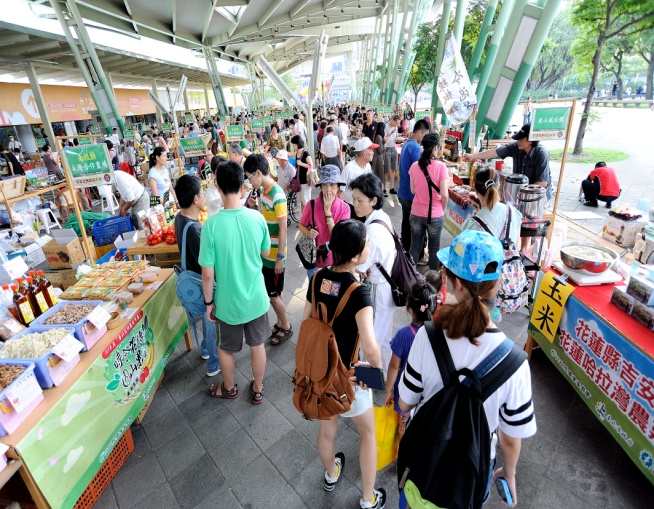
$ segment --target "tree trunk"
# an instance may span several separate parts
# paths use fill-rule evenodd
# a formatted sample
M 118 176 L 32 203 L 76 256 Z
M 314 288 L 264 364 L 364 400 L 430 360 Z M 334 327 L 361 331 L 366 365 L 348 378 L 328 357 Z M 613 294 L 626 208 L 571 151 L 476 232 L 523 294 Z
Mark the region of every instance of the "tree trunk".
M 654 96 L 654 92 L 653 88 L 654 86 L 654 47 L 650 52 L 648 69 L 646 79 L 646 100 L 652 100 Z
M 573 152 L 574 155 L 580 155 L 583 151 L 583 142 L 592 106 L 592 101 L 595 94 L 597 80 L 599 75 L 601 55 L 605 39 L 605 35 L 604 31 L 601 31 L 598 40 L 598 46 L 593 58 L 593 72 L 586 100 L 580 122 Z
M 623 100 L 623 82 L 622 78 L 620 74 L 618 74 L 616 79 L 617 83 L 617 100 Z

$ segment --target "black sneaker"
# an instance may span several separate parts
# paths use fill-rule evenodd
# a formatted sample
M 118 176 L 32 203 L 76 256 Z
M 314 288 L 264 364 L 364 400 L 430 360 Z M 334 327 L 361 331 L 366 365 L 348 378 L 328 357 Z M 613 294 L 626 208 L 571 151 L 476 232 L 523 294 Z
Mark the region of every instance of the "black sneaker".
M 335 461 L 337 468 L 337 472 L 335 477 L 330 477 L 327 471 L 325 472 L 323 489 L 328 492 L 333 491 L 336 484 L 340 478 L 344 468 L 345 464 L 345 460 L 344 453 L 340 452 L 335 455 Z
M 393 188 L 391 188 L 389 192 L 390 192 L 390 194 L 396 195 L 397 193 L 395 189 Z
M 386 190 L 383 190 L 383 195 L 384 197 L 388 197 L 388 194 Z
M 588 207 L 597 208 L 598 206 L 598 205 L 597 201 L 590 201 L 588 200 L 584 202 L 583 205 Z
M 386 497 L 386 491 L 382 488 L 377 489 L 373 489 L 373 501 L 365 501 L 362 499 L 360 499 L 360 509 L 382 509 L 385 507 Z

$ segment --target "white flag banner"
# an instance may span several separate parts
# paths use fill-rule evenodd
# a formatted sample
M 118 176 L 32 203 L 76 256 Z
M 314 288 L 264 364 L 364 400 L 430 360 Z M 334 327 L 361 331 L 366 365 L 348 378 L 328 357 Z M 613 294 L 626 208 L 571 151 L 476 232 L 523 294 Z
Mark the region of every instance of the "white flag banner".
M 472 115 L 477 101 L 462 58 L 452 34 L 446 42 L 443 60 L 438 80 L 437 94 L 450 123 L 454 125 L 464 124 Z

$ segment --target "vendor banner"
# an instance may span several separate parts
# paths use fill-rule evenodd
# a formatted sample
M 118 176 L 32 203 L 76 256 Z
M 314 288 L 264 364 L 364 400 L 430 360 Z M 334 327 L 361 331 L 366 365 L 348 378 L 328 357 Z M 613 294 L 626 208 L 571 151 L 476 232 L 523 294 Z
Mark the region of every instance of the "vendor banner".
M 415 113 L 415 117 L 416 121 L 417 121 L 429 116 L 432 121 L 434 120 L 433 115 L 433 111 L 430 109 L 424 109 L 422 110 L 417 110 Z
M 461 227 L 466 220 L 475 214 L 475 210 L 471 206 L 467 206 L 464 208 L 460 205 L 452 200 L 448 200 L 444 220 L 444 228 L 454 237 L 458 236 L 461 232 Z
M 561 107 L 540 107 L 536 106 L 534 109 L 532 125 L 530 132 L 529 141 L 535 141 L 557 139 L 564 139 L 570 119 L 571 106 Z
M 83 146 L 86 145 L 92 145 L 93 143 L 93 139 L 90 137 L 86 136 L 82 136 L 77 138 L 79 145 Z
M 263 131 L 265 127 L 264 120 L 262 119 L 252 119 L 251 122 L 251 130 L 256 131 Z
M 169 123 L 163 123 L 162 126 L 162 131 L 166 133 L 168 133 L 172 131 L 172 125 Z
M 632 342 L 609 325 L 573 295 L 567 302 L 554 341 L 550 342 L 532 320 L 529 324 L 529 334 L 542 348 L 544 352 L 631 459 L 650 481 L 654 484 L 654 363 L 641 352 Z
M 266 124 L 271 125 L 273 122 L 273 117 L 271 116 L 263 116 L 262 119 L 265 125 Z
M 100 185 L 110 184 L 114 183 L 113 167 L 110 162 L 110 158 L 106 144 L 102 144 L 85 146 L 78 146 L 62 152 L 64 157 L 63 162 L 70 174 L 75 187 L 94 187 Z
M 97 125 L 92 125 L 91 128 L 91 132 L 94 134 L 99 134 L 100 132 L 100 127 Z
M 91 351 L 85 355 L 97 355 L 93 363 L 18 445 L 17 450 L 34 480 L 51 507 L 67 509 L 72 508 L 112 451 L 114 447 L 136 418 L 155 390 L 165 367 L 188 328 L 186 315 L 176 295 L 176 276 L 172 275 L 102 352 Z
M 123 132 L 123 136 L 124 140 L 134 140 L 135 134 L 135 133 L 134 129 L 124 129 Z
M 185 157 L 195 157 L 203 155 L 207 149 L 206 144 L 208 141 L 208 139 L 205 142 L 205 136 L 201 137 L 185 138 L 179 138 L 179 142 L 182 149 Z M 210 138 L 209 134 L 207 138 Z
M 226 133 L 228 141 L 239 141 L 245 139 L 245 133 L 243 125 L 238 124 L 236 125 L 226 125 Z
M 443 60 L 438 79 L 437 88 L 437 94 L 450 123 L 454 125 L 460 125 L 466 122 L 472 115 L 477 103 L 476 97 L 468 76 L 466 68 L 453 35 L 451 35 L 446 42 Z
M 539 290 L 532 308 L 533 310 L 530 320 L 530 324 L 537 328 L 550 342 L 553 342 L 559 326 L 567 300 L 574 290 L 573 284 L 568 284 L 552 272 L 547 272 L 543 277 L 539 287 Z

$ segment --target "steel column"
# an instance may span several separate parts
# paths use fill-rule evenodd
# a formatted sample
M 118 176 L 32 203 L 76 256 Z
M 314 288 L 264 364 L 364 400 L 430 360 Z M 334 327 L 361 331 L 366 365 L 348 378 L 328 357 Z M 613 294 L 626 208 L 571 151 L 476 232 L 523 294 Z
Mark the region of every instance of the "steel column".
M 393 76 L 397 71 L 394 65 L 396 52 L 399 45 L 398 40 L 402 35 L 403 26 L 398 32 L 399 0 L 394 0 L 390 40 L 388 46 L 388 55 L 385 63 L 386 65 L 386 76 L 383 87 L 380 94 L 380 101 L 386 104 L 390 98 L 389 88 L 390 90 L 392 88 Z
M 441 30 L 440 30 L 435 71 L 435 76 L 432 95 L 432 107 L 435 113 L 438 108 L 438 96 L 437 92 L 438 88 L 438 79 L 443 58 L 446 39 L 451 11 L 452 0 L 444 0 L 440 24 Z M 430 119 L 433 121 L 436 119 Z
M 479 35 L 470 64 L 468 68 L 470 81 L 473 82 L 474 77 L 477 73 L 477 69 L 479 65 L 488 36 L 489 28 L 497 8 L 498 0 L 490 0 L 483 20 Z
M 211 115 L 210 108 L 210 104 L 207 86 L 205 82 L 203 85 L 205 101 L 206 111 L 205 115 L 209 116 Z
M 366 94 L 364 98 L 364 102 L 370 102 L 374 88 L 375 70 L 378 57 L 380 40 L 383 22 L 383 15 L 380 15 L 377 19 L 375 34 L 373 41 L 372 52 L 372 56 L 367 73 L 366 90 Z
M 35 70 L 33 65 L 27 65 L 24 69 L 29 81 L 30 86 L 32 90 L 41 121 L 51 147 L 56 148 L 56 141 L 54 132 L 50 121 L 49 114 L 45 106 L 45 102 L 43 96 Z
M 204 56 L 214 95 L 217 105 L 218 113 L 223 114 L 227 114 L 228 112 L 225 99 L 224 92 L 213 53 L 213 50 L 207 46 L 203 46 L 203 52 Z
M 160 127 L 162 123 L 163 125 L 163 116 L 161 111 L 157 106 L 155 114 Z M 152 81 L 152 92 L 155 97 L 159 98 L 159 97 L 157 89 L 157 83 L 155 78 L 153 78 Z
M 460 51 L 462 40 L 463 31 L 465 20 L 466 14 L 467 0 L 457 0 L 457 4 L 454 25 L 453 32 L 457 45 Z

